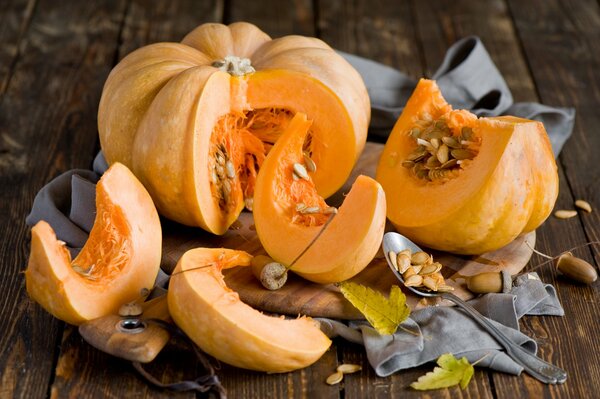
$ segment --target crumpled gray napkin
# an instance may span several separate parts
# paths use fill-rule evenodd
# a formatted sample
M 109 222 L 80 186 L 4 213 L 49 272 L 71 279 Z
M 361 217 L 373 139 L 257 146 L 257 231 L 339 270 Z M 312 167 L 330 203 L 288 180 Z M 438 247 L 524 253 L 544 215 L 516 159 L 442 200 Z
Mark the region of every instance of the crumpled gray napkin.
M 412 334 L 400 328 L 394 335 L 381 336 L 366 321 L 352 322 L 347 325 L 341 322 L 329 319 L 319 319 L 323 331 L 330 337 L 342 337 L 352 342 L 365 345 L 368 360 L 378 376 L 385 377 L 401 370 L 417 366 L 435 360 L 444 353 L 452 353 L 458 356 L 466 356 L 471 363 L 481 359 L 478 365 L 499 371 L 517 375 L 524 369 L 503 352 L 501 346 L 489 335 L 481 330 L 480 326 L 462 310 L 456 307 L 427 307 L 413 312 L 408 320 L 401 325 Z M 538 348 L 536 342 L 519 331 L 518 319 L 525 315 L 548 315 L 563 316 L 564 312 L 557 298 L 554 288 L 541 282 L 536 272 L 516 277 L 511 293 L 487 294 L 470 302 L 478 311 L 488 318 L 512 340 L 534 354 Z
M 431 307 L 413 313 L 403 327 L 420 332 L 417 336 L 401 331 L 391 336 L 379 336 L 367 323 L 353 322 L 348 326 L 334 320 L 322 319 L 322 327 L 331 334 L 341 336 L 353 342 L 364 344 L 368 359 L 378 375 L 383 376 L 436 359 L 439 355 L 449 352 L 466 356 L 473 362 L 490 353 L 479 365 L 514 374 L 521 373 L 521 368 L 500 351 L 498 344 L 459 309 L 446 307 Z M 573 129 L 574 109 L 554 108 L 534 103 L 512 104 L 512 95 L 478 37 L 469 37 L 454 44 L 449 50 L 442 65 L 433 78 L 437 79 L 444 95 L 453 106 L 471 109 L 479 115 L 496 115 L 505 113 L 543 121 L 550 136 L 556 155 Z M 94 161 L 93 170 L 71 170 L 57 177 L 42 188 L 35 198 L 32 209 L 26 220 L 31 227 L 41 220 L 47 221 L 54 229 L 58 238 L 66 242 L 74 257 L 86 241 L 95 217 L 95 184 L 108 166 L 100 152 Z M 525 314 L 548 315 L 562 315 L 563 311 L 552 287 L 535 280 L 520 278 L 510 294 L 489 294 L 474 301 L 475 307 L 493 320 L 516 342 L 532 352 L 536 350 L 535 342 L 518 331 L 518 319 Z M 371 134 L 383 139 L 387 136 L 416 84 L 415 80 L 396 70 L 366 59 L 342 53 L 360 72 L 368 88 L 372 106 Z M 165 273 L 158 275 L 156 284 L 165 287 Z
M 480 116 L 512 115 L 542 121 L 550 137 L 555 156 L 559 153 L 572 131 L 575 114 L 574 108 L 549 107 L 538 103 L 513 103 L 513 97 L 505 81 L 491 59 L 479 37 L 471 36 L 458 41 L 449 48 L 441 65 L 431 78 L 436 80 L 444 97 L 454 108 L 470 110 Z M 417 80 L 393 68 L 355 55 L 339 52 L 345 58 L 358 70 L 366 84 L 371 101 L 372 115 L 369 133 L 369 138 L 385 142 L 391 130 L 417 83 Z

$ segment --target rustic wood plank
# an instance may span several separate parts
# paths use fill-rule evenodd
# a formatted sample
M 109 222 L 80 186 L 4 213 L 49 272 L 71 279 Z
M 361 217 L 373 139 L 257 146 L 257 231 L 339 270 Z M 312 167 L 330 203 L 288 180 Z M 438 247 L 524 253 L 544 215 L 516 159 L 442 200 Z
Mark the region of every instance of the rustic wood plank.
M 348 2 L 339 0 L 319 2 L 318 17 L 317 24 L 319 36 L 334 48 L 375 60 L 400 70 L 416 78 L 422 77 L 424 70 L 424 66 L 422 61 L 416 29 L 409 2 L 362 1 Z
M 201 2 L 191 1 L 163 1 L 153 2 L 151 6 L 145 0 L 133 0 L 129 6 L 120 40 L 118 59 L 122 59 L 126 55 L 136 49 L 151 43 L 167 41 L 178 42 L 182 40 L 185 35 L 199 25 L 206 22 L 222 22 L 223 15 L 224 0 L 213 0 Z
M 13 0 L 0 3 L 0 96 L 5 92 L 13 72 L 16 62 L 22 51 L 22 39 L 29 26 L 36 2 L 36 0 Z
M 240 21 L 249 22 L 255 24 L 262 30 L 274 38 L 292 34 L 311 36 L 315 36 L 314 17 L 312 4 L 311 0 L 275 1 L 260 1 L 230 0 L 224 14 L 224 23 L 230 23 Z
M 196 396 L 193 392 L 181 393 L 176 395 L 172 392 L 153 388 L 144 381 L 131 366 L 129 362 L 107 355 L 93 348 L 82 340 L 79 334 L 68 329 L 63 338 L 52 394 L 58 397 L 158 397 L 192 398 Z M 105 41 L 106 45 L 112 45 L 113 51 L 112 57 L 108 58 L 109 62 L 116 61 L 135 49 L 147 44 L 160 41 L 179 41 L 188 32 L 201 23 L 220 20 L 222 12 L 222 1 L 217 0 L 200 4 L 193 1 L 156 1 L 150 7 L 143 1 L 134 0 L 122 7 L 122 15 L 118 18 L 123 21 L 118 30 L 118 37 Z M 165 350 L 148 369 L 151 373 L 164 382 L 194 379 L 199 375 L 197 360 L 192 356 L 181 356 L 181 351 L 168 345 Z M 98 78 L 96 94 L 99 98 L 106 75 Z M 86 117 L 95 121 L 97 110 L 97 101 Z
M 45 183 L 59 173 L 75 167 L 88 167 L 92 159 L 97 134 L 95 116 L 102 81 L 108 73 L 116 42 L 119 18 L 124 8 L 118 1 L 90 2 L 75 2 L 69 8 L 52 1 L 43 1 L 37 5 L 30 25 L 20 42 L 21 54 L 14 66 L 14 71 L 0 105 L 0 183 L 5 189 L 0 192 L 0 214 L 4 227 L 0 254 L 3 261 L 3 272 L 0 278 L 4 293 L 0 299 L 0 329 L 4 332 L 0 338 L 0 397 L 46 397 L 52 376 L 63 325 L 29 300 L 26 294 L 22 272 L 27 264 L 29 230 L 25 225 L 25 216 L 29 211 L 35 193 Z

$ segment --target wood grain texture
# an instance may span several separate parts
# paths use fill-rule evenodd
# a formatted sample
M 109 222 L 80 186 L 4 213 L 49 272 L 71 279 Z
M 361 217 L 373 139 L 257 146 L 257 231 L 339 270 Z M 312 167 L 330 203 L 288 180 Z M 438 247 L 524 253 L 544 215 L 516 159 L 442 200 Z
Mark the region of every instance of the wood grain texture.
M 0 338 L 0 397 L 38 398 L 46 396 L 53 378 L 56 355 L 62 334 L 63 325 L 29 300 L 25 292 L 22 272 L 27 264 L 29 236 L 24 220 L 37 190 L 49 180 L 67 169 L 90 166 L 96 141 L 95 115 L 102 81 L 108 73 L 110 64 L 105 61 L 112 58 L 117 38 L 119 11 L 124 4 L 117 1 L 81 2 L 65 7 L 56 2 L 42 1 L 36 7 L 28 29 L 20 28 L 19 56 L 15 63 L 0 106 L 0 182 L 4 188 L 0 193 L 0 217 L 4 226 L 0 251 L 3 261 L 1 309 L 0 330 L 4 332 Z
M 244 21 L 255 24 L 262 30 L 273 38 L 294 34 L 308 36 L 315 36 L 313 5 L 311 0 L 267 1 L 229 0 L 224 13 L 224 23 L 228 24 L 233 22 Z
M 5 92 L 13 72 L 16 63 L 19 57 L 22 52 L 23 38 L 29 26 L 36 2 L 36 0 L 13 0 L 11 1 L 5 1 L 0 4 L 0 97 Z

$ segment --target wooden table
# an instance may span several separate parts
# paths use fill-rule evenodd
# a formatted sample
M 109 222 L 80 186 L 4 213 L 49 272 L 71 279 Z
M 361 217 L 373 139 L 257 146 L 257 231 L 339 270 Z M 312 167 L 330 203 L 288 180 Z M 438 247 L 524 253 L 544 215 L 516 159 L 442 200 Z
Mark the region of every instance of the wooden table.
M 558 159 L 561 183 L 557 208 L 571 209 L 575 199 L 587 199 L 597 211 L 567 220 L 549 219 L 538 231 L 537 248 L 552 255 L 587 241 L 600 240 L 600 170 L 598 154 L 600 147 L 600 13 L 598 0 L 375 1 L 275 1 L 217 0 L 211 1 L 161 0 L 150 3 L 139 0 L 65 1 L 43 0 L 5 0 L 0 3 L 0 211 L 2 227 L 0 251 L 2 261 L 0 311 L 0 397 L 95 397 L 99 398 L 170 397 L 174 394 L 151 388 L 140 379 L 129 363 L 103 354 L 83 342 L 76 329 L 54 319 L 26 296 L 23 274 L 29 251 L 29 230 L 24 221 L 37 190 L 56 175 L 71 168 L 88 168 L 98 148 L 96 117 L 101 90 L 109 71 L 122 57 L 138 47 L 156 41 L 176 41 L 195 26 L 206 21 L 251 21 L 274 37 L 295 33 L 320 37 L 335 48 L 384 62 L 417 77 L 431 75 L 440 63 L 447 47 L 459 38 L 474 34 L 480 36 L 513 92 L 516 101 L 539 101 L 551 105 L 576 106 L 577 118 L 574 133 Z M 548 387 L 525 375 L 518 377 L 478 369 L 466 391 L 455 388 L 427 393 L 432 397 L 482 397 L 491 398 L 542 397 L 582 398 L 597 395 L 600 378 L 600 307 L 600 282 L 589 287 L 572 285 L 546 268 L 540 270 L 543 280 L 555 285 L 566 312 L 566 317 L 524 317 L 521 330 L 537 340 L 541 357 L 566 369 L 570 375 L 565 385 Z M 307 397 L 312 398 L 417 397 L 422 394 L 408 389 L 409 384 L 433 366 L 429 365 L 384 378 L 376 378 L 361 347 L 336 340 L 332 348 L 313 367 L 283 375 L 269 375 L 223 366 L 218 373 L 231 397 Z M 151 370 L 163 379 L 191 378 L 197 370 L 192 357 L 175 347 L 159 358 L 169 366 L 155 365 Z M 346 377 L 342 385 L 329 386 L 323 382 L 338 364 L 348 362 L 363 365 L 363 371 Z M 598 266 L 598 246 L 583 249 L 576 254 Z M 530 264 L 540 263 L 543 259 L 535 255 Z M 175 395 L 190 398 L 195 394 Z

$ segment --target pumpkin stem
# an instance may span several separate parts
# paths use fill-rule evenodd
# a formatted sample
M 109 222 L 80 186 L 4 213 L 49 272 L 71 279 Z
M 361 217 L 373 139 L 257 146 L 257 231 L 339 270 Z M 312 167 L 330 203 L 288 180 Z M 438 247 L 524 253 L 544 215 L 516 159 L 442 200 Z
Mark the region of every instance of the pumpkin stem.
M 255 70 L 251 64 L 250 59 L 246 58 L 242 58 L 231 55 L 227 55 L 224 59 L 215 61 L 212 64 L 212 66 L 217 68 L 222 71 L 226 72 L 234 76 L 242 76 L 246 74 L 255 72 Z

